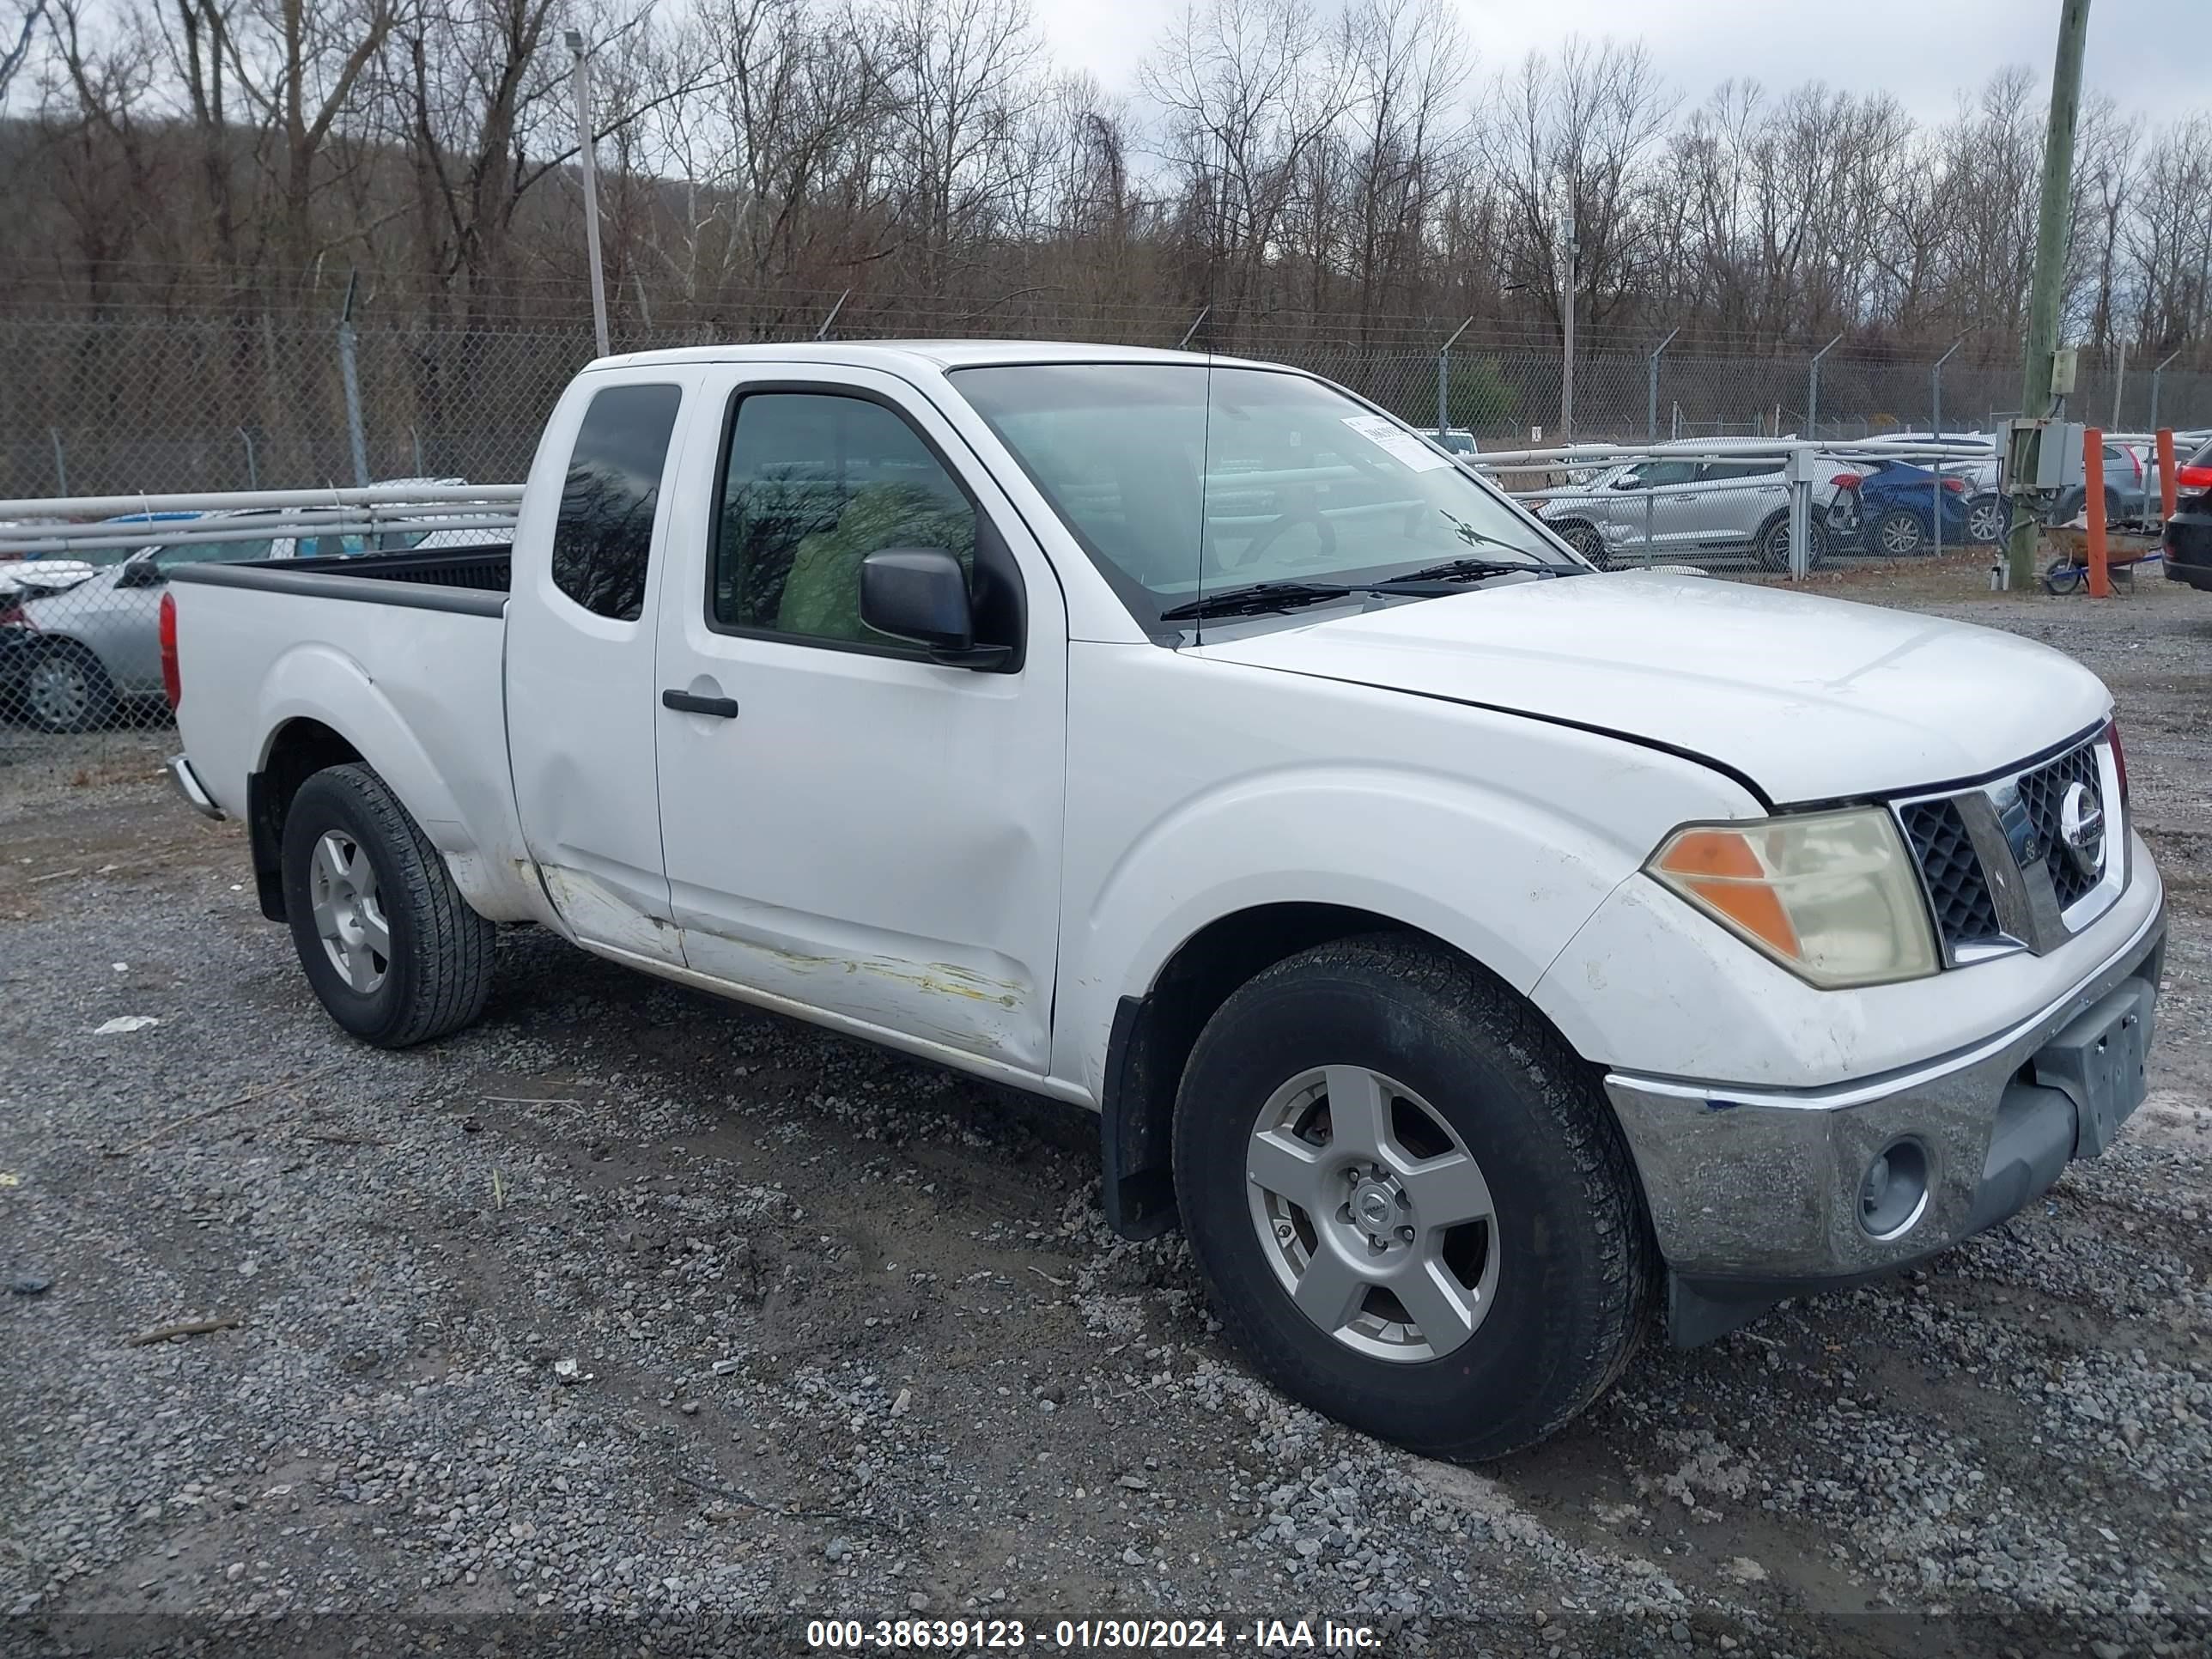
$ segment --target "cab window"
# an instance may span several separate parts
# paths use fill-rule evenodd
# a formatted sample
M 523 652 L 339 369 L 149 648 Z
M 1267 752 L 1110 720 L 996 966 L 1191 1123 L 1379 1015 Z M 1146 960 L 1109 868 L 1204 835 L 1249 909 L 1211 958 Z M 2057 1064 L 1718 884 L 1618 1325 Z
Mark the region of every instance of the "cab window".
M 860 565 L 870 553 L 890 548 L 939 548 L 956 556 L 972 576 L 977 531 L 976 508 L 913 427 L 898 412 L 866 398 L 825 392 L 740 393 L 729 434 L 711 571 L 710 617 L 718 628 L 857 645 L 901 653 L 914 649 L 865 627 L 859 611 Z
M 672 384 L 609 386 L 594 395 L 580 424 L 564 482 L 551 554 L 552 580 L 562 593 L 585 609 L 611 620 L 635 621 L 641 615 L 659 492 L 682 392 Z

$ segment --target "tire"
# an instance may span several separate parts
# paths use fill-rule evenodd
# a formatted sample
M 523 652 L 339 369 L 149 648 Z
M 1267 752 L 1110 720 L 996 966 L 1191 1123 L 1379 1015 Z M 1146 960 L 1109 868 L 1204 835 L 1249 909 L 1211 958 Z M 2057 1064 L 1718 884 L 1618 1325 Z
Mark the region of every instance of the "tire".
M 1232 994 L 1202 1030 L 1180 1084 L 1175 1122 L 1174 1166 L 1183 1223 L 1219 1319 L 1268 1380 L 1313 1408 L 1420 1454 L 1465 1461 L 1495 1458 L 1545 1438 L 1594 1402 L 1618 1376 L 1652 1323 L 1660 1266 L 1626 1146 L 1591 1073 L 1529 1007 L 1460 956 L 1412 936 L 1377 934 L 1330 943 L 1276 963 Z M 1332 1152 L 1357 1136 L 1334 1091 L 1340 1081 L 1348 1098 L 1389 1102 L 1379 1120 L 1391 1160 L 1385 1182 L 1347 1175 L 1347 1166 L 1382 1167 Z M 1292 1288 L 1354 1287 L 1349 1301 L 1325 1294 L 1315 1301 L 1340 1310 L 1334 1334 L 1293 1301 Z M 1358 1279 L 1381 1262 L 1417 1299 L 1398 1304 Z M 1311 1166 L 1310 1203 L 1294 1206 L 1267 1182 L 1299 1186 Z M 1488 1216 L 1443 1229 L 1425 1221 L 1485 1206 Z M 1455 1288 L 1439 1299 L 1438 1278 L 1402 1271 L 1442 1265 Z M 1401 1171 L 1419 1195 L 1389 1207 Z M 1425 1327 L 1413 1309 L 1446 1310 Z M 1368 1244 L 1378 1226 L 1392 1243 Z
M 442 1036 L 471 1024 L 483 1009 L 492 975 L 495 927 L 469 908 L 453 885 L 441 858 L 376 772 L 356 763 L 328 769 L 311 775 L 293 798 L 283 831 L 281 868 L 286 911 L 298 956 L 317 995 L 332 1018 L 349 1033 L 376 1047 L 399 1048 Z
M 1611 562 L 1604 539 L 1593 525 L 1583 520 L 1571 520 L 1550 526 L 1557 536 L 1600 570 L 1611 569 Z
M 1753 543 L 1753 562 L 1763 571 L 1778 574 L 1790 570 L 1790 517 L 1786 511 L 1772 514 L 1759 526 Z M 1826 554 L 1826 526 L 1816 518 L 1808 524 L 1808 570 L 1817 568 Z
M 1966 505 L 1964 521 L 1966 538 L 1971 544 L 1985 546 L 1995 545 L 2003 542 L 2009 526 L 2010 503 L 2006 498 L 1994 492 L 1986 492 L 1971 498 Z
M 1917 556 L 1926 549 L 1929 540 L 1928 528 L 1917 513 L 1906 508 L 1893 508 L 1881 514 L 1870 527 L 1868 538 L 1873 550 L 1887 556 L 1904 557 Z
M 2063 558 L 2053 561 L 2043 574 L 2042 584 L 2046 592 L 2055 596 L 2069 595 L 2077 591 L 2085 580 L 2086 571 L 2067 559 Z
M 111 678 L 94 651 L 74 641 L 62 640 L 49 645 L 27 671 L 19 696 L 25 720 L 39 730 L 57 733 L 78 733 L 106 728 L 118 723 L 121 702 Z

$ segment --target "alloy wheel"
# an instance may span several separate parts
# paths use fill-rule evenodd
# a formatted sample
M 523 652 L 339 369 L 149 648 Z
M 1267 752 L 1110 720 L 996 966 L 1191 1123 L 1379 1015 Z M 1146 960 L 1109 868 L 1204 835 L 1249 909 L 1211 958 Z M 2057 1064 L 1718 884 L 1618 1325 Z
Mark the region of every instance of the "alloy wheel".
M 71 653 L 58 652 L 48 654 L 32 666 L 25 687 L 25 699 L 38 723 L 52 731 L 79 730 L 88 715 L 94 696 L 93 684 L 83 663 Z
M 1359 1066 L 1331 1066 L 1303 1072 L 1276 1090 L 1258 1114 L 1248 1143 L 1247 1175 L 1251 1221 L 1275 1278 L 1309 1320 L 1339 1342 L 1370 1358 L 1413 1364 L 1448 1354 L 1472 1338 L 1494 1301 L 1499 1267 L 1494 1206 L 1482 1171 L 1457 1134 L 1428 1102 L 1382 1074 Z
M 314 849 L 309 875 L 309 890 L 315 929 L 331 961 L 352 990 L 365 995 L 375 992 L 389 971 L 392 946 L 389 927 L 381 905 L 374 868 L 357 842 L 341 830 L 331 830 L 322 836 Z

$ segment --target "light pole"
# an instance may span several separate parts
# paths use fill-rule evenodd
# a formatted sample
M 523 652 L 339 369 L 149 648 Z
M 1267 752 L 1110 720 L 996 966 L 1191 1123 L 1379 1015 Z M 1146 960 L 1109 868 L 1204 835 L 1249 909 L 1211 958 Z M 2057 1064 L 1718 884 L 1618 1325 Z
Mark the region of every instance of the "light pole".
M 1572 442 L 1573 433 L 1577 275 L 1575 219 L 1575 181 L 1571 174 L 1568 181 L 1564 239 L 1563 352 L 1559 431 L 1561 443 Z
M 594 155 L 595 146 L 590 108 L 588 65 L 584 38 L 579 30 L 565 31 L 565 41 L 572 54 L 578 147 L 585 207 L 587 257 L 589 260 L 597 355 L 604 358 L 611 354 L 600 244 Z
M 2081 99 L 2081 69 L 2089 0 L 2062 0 L 2048 111 L 2038 210 L 2038 224 L 2023 357 L 2022 413 L 2027 421 L 2040 420 L 2050 416 L 2067 247 L 2075 136 Z M 2033 580 L 2037 524 L 2026 482 L 2034 474 L 2040 428 L 2024 424 L 2014 427 L 2008 447 L 2005 475 L 2014 482 L 2007 561 L 2008 586 L 2024 592 Z

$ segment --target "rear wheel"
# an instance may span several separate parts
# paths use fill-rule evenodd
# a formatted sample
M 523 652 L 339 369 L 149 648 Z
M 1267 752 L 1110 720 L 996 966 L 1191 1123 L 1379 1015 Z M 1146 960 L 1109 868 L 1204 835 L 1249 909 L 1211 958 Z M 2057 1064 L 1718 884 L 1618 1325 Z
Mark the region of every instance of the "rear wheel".
M 1589 1073 L 1525 1005 L 1454 952 L 1413 938 L 1380 934 L 1322 945 L 1268 969 L 1231 996 L 1202 1031 L 1178 1091 L 1174 1162 L 1183 1220 L 1219 1318 L 1267 1376 L 1291 1395 L 1359 1429 L 1430 1455 L 1494 1458 L 1545 1437 L 1597 1399 L 1631 1356 L 1650 1322 L 1657 1264 L 1624 1143 Z
M 1928 541 L 1928 532 L 1918 514 L 1908 509 L 1894 508 L 1882 514 L 1873 526 L 1872 541 L 1880 552 L 1893 556 L 1914 556 L 1923 551 Z
M 2061 558 L 2053 562 L 2044 573 L 2042 582 L 2047 592 L 2055 596 L 2063 596 L 2073 593 L 2081 586 L 2086 575 L 2085 570 L 2068 559 Z
M 1786 572 L 1790 568 L 1790 517 L 1787 512 L 1774 514 L 1760 526 L 1753 543 L 1753 557 L 1759 568 L 1771 573 Z M 1819 565 L 1826 550 L 1826 526 L 1816 520 L 1808 523 L 1808 569 Z
M 26 675 L 21 697 L 29 722 L 45 732 L 77 734 L 116 724 L 121 703 L 113 683 L 96 655 L 83 645 L 66 640 L 52 642 L 42 651 Z
M 286 913 L 302 966 L 325 1009 L 349 1032 L 376 1046 L 398 1048 L 444 1036 L 472 1022 L 481 1012 L 490 984 L 495 929 L 463 900 L 436 850 L 374 770 L 357 763 L 326 769 L 309 777 L 295 796 L 285 820 L 281 858 Z

